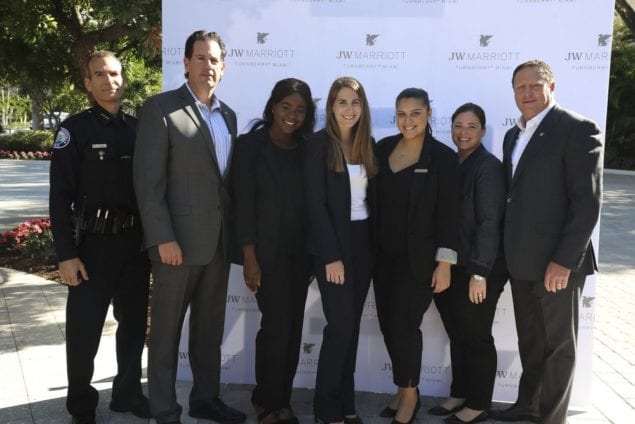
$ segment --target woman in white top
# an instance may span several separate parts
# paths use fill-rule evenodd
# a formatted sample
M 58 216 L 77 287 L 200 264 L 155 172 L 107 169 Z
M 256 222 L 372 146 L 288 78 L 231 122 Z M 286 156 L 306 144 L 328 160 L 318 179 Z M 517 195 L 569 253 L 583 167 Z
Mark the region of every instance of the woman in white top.
M 341 77 L 334 81 L 330 89 L 326 106 L 326 128 L 312 135 L 305 148 L 304 178 L 309 220 L 308 249 L 312 256 L 327 324 L 324 328 L 317 373 L 314 403 L 315 419 L 325 423 L 362 424 L 355 407 L 354 392 L 354 373 L 361 314 L 370 284 L 373 252 L 371 240 L 370 224 L 373 214 L 373 188 L 377 167 L 373 149 L 374 141 L 371 136 L 370 113 L 364 89 L 358 81 L 350 77 Z

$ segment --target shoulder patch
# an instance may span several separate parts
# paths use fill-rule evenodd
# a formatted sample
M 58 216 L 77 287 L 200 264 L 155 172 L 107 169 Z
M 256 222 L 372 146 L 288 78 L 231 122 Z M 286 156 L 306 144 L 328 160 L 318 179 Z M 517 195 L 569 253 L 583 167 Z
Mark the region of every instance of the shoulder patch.
M 71 139 L 70 133 L 66 128 L 62 127 L 60 127 L 56 136 L 53 147 L 55 149 L 61 149 L 65 147 L 70 143 L 70 139 Z

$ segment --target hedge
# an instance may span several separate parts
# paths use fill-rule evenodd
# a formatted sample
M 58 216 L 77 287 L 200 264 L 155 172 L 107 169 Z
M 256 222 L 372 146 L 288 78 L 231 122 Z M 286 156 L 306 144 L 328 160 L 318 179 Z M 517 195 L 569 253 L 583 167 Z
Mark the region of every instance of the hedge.
M 37 131 L 22 131 L 11 134 L 0 136 L 0 150 L 34 152 L 46 152 L 52 149 L 54 133 L 50 131 L 39 130 Z

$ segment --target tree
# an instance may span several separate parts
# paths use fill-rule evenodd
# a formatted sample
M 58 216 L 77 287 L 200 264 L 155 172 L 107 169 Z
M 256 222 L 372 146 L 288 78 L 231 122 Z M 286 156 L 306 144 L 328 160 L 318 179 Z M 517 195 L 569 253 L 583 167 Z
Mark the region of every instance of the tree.
M 614 27 L 608 102 L 605 153 L 605 166 L 610 168 L 627 169 L 635 169 L 635 69 L 633 65 L 635 61 L 635 44 L 633 40 L 633 34 L 623 20 L 617 14 Z
M 156 72 L 160 71 L 160 22 L 161 0 L 4 0 L 0 4 L 0 75 L 5 75 L 9 82 L 21 88 L 31 98 L 33 127 L 38 128 L 43 110 L 54 111 L 51 107 L 58 107 L 60 99 L 69 98 L 69 89 L 73 86 L 83 91 L 82 68 L 88 54 L 97 49 L 114 50 L 123 60 L 138 61 Z
M 631 33 L 631 35 L 635 34 L 635 0 L 616 0 L 615 6 L 615 10 Z

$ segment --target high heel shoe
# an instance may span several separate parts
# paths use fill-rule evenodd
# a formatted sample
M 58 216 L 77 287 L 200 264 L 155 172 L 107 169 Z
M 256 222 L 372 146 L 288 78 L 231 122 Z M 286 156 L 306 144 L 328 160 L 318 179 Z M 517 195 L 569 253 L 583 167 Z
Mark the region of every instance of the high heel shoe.
M 419 396 L 418 395 L 416 405 L 410 418 L 407 422 L 403 423 L 395 419 L 392 420 L 391 424 L 412 424 L 412 423 L 416 417 L 417 413 L 421 406 L 421 400 Z M 418 390 L 417 393 L 418 394 Z

